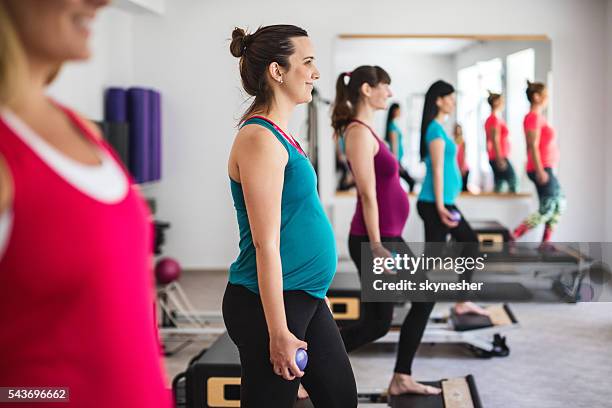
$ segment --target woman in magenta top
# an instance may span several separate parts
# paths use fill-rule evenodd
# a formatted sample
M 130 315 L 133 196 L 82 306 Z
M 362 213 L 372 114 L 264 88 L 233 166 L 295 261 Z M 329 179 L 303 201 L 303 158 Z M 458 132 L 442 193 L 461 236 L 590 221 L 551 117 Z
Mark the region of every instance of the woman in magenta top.
M 515 194 L 517 190 L 517 181 L 515 173 L 511 164 L 508 158 L 510 151 L 509 131 L 505 122 L 501 116 L 504 106 L 504 97 L 500 94 L 489 92 L 489 96 L 487 100 L 491 108 L 491 113 L 484 124 L 487 140 L 487 149 L 489 160 L 494 176 L 494 192 L 501 192 L 503 188 L 504 184 L 508 183 L 508 191 Z
M 349 253 L 360 274 L 362 262 L 362 244 L 369 243 L 370 253 L 363 255 L 369 257 L 392 257 L 385 245 L 391 243 L 403 243 L 402 233 L 409 214 L 409 203 L 407 194 L 400 185 L 398 161 L 382 139 L 373 130 L 374 115 L 376 111 L 386 109 L 387 100 L 392 95 L 389 86 L 391 79 L 385 70 L 377 66 L 360 66 L 350 73 L 344 73 L 339 76 L 336 86 L 336 97 L 332 114 L 332 124 L 336 133 L 344 138 L 347 158 L 356 182 L 358 195 L 356 208 L 351 224 L 349 240 Z M 394 374 L 389 387 L 389 393 L 395 395 L 404 393 L 437 394 L 440 390 L 416 382 L 411 375 L 412 363 L 434 303 L 413 303 L 402 326 Z M 368 302 L 362 305 L 363 314 L 359 323 L 342 329 L 341 333 L 347 352 L 352 351 L 385 335 L 390 329 L 393 315 L 394 303 Z
M 542 83 L 533 83 L 528 81 L 526 93 L 531 106 L 530 111 L 524 118 L 524 127 L 527 144 L 527 174 L 535 185 L 539 199 L 539 210 L 528 217 L 514 230 L 513 235 L 515 239 L 520 237 L 533 228 L 543 223 L 545 224 L 541 243 L 548 243 L 551 239 L 552 233 L 565 207 L 565 198 L 560 185 L 554 171 L 559 161 L 559 152 L 554 129 L 548 123 L 542 112 L 548 104 L 548 92 L 546 86 Z
M 0 206 L 0 319 L 7 330 L 0 331 L 0 385 L 4 387 L 63 387 L 69 389 L 70 407 L 171 407 L 170 395 L 165 388 L 153 316 L 152 243 L 150 215 L 144 202 L 110 148 L 100 138 L 93 126 L 69 109 L 58 105 L 45 95 L 46 88 L 64 61 L 86 59 L 89 55 L 89 24 L 105 1 L 82 0 L 62 1 L 11 0 L 0 2 L 0 48 L 5 52 L 0 62 Z M 51 404 L 43 402 L 34 404 L 43 407 Z M 1 406 L 25 406 L 19 403 Z

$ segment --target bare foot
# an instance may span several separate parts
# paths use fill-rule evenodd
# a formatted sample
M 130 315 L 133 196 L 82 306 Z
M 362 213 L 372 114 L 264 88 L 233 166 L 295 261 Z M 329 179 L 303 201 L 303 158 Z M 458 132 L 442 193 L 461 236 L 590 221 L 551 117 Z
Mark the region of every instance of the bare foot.
M 538 250 L 542 252 L 546 252 L 550 253 L 551 252 L 555 252 L 557 249 L 555 245 L 551 242 L 550 242 L 547 241 L 543 242 L 539 245 Z
M 416 382 L 410 375 L 395 372 L 390 383 L 388 391 L 389 395 L 411 394 L 432 395 L 436 395 L 441 393 L 441 389 Z
M 298 389 L 298 393 L 297 395 L 299 400 L 304 399 L 308 399 L 309 397 L 309 396 L 302 384 L 300 384 Z
M 455 312 L 459 315 L 468 314 L 474 314 L 486 316 L 490 316 L 490 312 L 472 302 L 460 302 L 455 304 L 454 308 Z

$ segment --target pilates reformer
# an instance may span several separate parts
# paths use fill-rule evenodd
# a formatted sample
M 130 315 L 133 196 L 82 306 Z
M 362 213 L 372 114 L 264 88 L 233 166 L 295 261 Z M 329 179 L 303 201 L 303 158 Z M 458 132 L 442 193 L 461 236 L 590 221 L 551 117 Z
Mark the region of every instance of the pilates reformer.
M 174 378 L 172 386 L 177 408 L 199 408 L 240 407 L 240 381 L 241 369 L 238 351 L 226 332 L 216 340 L 210 348 L 203 350 L 190 361 L 185 371 Z M 382 390 L 362 390 L 357 393 L 359 402 L 374 403 L 384 403 L 395 408 L 482 408 L 482 406 L 473 376 L 468 376 L 423 383 L 443 388 L 442 394 L 437 396 L 404 395 L 390 397 Z M 297 400 L 294 408 L 314 408 L 310 400 Z

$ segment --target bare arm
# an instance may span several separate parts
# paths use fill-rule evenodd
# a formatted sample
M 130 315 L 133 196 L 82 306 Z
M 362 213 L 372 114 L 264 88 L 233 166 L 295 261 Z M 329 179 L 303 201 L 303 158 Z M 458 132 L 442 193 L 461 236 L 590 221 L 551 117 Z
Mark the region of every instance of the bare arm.
M 498 167 L 500 167 L 501 162 L 502 158 L 501 143 L 501 132 L 499 127 L 495 126 L 490 128 L 488 132 L 488 136 L 492 142 L 495 154 L 495 160 Z
M 531 158 L 534 164 L 537 179 L 540 184 L 545 184 L 547 181 L 547 176 L 545 174 L 540 155 L 539 147 L 540 137 L 540 130 L 529 130 L 526 132 L 527 146 L 527 151 Z
M 429 143 L 428 148 L 430 153 L 432 165 L 433 185 L 434 189 L 435 203 L 442 222 L 446 225 L 452 228 L 458 225 L 458 223 L 452 220 L 451 215 L 445 207 L 444 200 L 444 159 L 445 141 L 439 137 Z
M 0 214 L 2 214 L 9 209 L 11 205 L 13 197 L 13 185 L 11 176 L 7 165 L 2 155 L 0 155 Z
M 538 149 L 540 137 L 540 131 L 527 131 L 526 137 L 527 139 L 527 148 L 528 152 L 534 164 L 535 168 L 537 172 L 543 171 L 543 167 L 542 167 L 539 149 Z
M 283 297 L 283 283 L 280 247 L 281 201 L 284 178 L 284 169 L 288 159 L 286 150 L 270 132 L 265 129 L 254 126 L 247 126 L 239 133 L 236 159 L 245 200 L 255 250 L 259 290 L 270 338 L 271 359 L 276 373 L 290 380 L 302 374 L 295 363 L 295 350 L 300 347 L 306 348 L 306 343 L 299 341 L 290 332 L 287 325 Z

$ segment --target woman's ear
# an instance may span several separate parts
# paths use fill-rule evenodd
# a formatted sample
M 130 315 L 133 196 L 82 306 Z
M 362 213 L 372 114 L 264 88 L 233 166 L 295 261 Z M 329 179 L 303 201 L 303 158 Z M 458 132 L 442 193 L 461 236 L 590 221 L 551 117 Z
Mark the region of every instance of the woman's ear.
M 440 109 L 442 104 L 442 97 L 439 97 L 439 95 L 436 99 L 435 103 L 438 109 Z
M 532 97 L 534 102 L 536 103 L 540 103 L 542 100 L 542 95 L 539 93 L 534 93 Z
M 280 65 L 276 62 L 272 62 L 268 67 L 268 72 L 272 80 L 279 83 L 283 84 L 283 74 Z
M 360 90 L 361 94 L 367 97 L 371 96 L 372 91 L 372 87 L 366 82 L 365 82 L 361 85 Z

